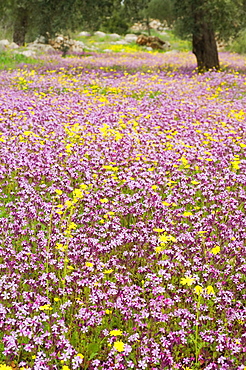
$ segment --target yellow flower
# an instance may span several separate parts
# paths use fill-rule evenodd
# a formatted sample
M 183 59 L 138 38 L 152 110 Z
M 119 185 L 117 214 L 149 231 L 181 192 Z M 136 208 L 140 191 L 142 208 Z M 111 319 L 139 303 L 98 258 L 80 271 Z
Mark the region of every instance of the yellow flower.
M 55 189 L 55 191 L 57 195 L 61 195 L 62 194 L 62 190 L 58 189 Z
M 156 185 L 154 185 L 150 187 L 154 190 L 155 190 L 159 187 Z
M 103 198 L 99 200 L 101 203 L 107 203 L 109 200 L 107 198 Z
M 62 368 L 62 370 L 70 370 L 70 369 L 67 365 L 63 365 Z
M 153 231 L 158 232 L 163 232 L 166 230 L 159 228 L 154 228 Z
M 117 341 L 115 342 L 114 343 L 114 348 L 119 352 L 123 352 L 124 350 L 124 348 L 125 344 L 121 341 Z
M 165 233 L 159 236 L 159 240 L 163 243 L 166 243 L 170 241 L 176 242 L 177 241 L 176 238 L 171 235 L 168 235 Z
M 162 247 L 155 247 L 155 249 L 156 253 L 160 253 L 162 251 Z
M 117 336 L 122 335 L 123 332 L 120 330 L 115 329 L 115 330 L 110 331 L 109 335 L 110 334 L 112 336 Z
M 71 222 L 68 226 L 68 230 L 75 230 L 77 227 L 77 225 L 73 222 Z
M 68 199 L 65 203 L 66 207 L 68 208 L 72 206 L 73 204 L 73 202 L 69 200 Z
M 0 370 L 12 370 L 12 367 L 8 366 L 4 364 L 0 364 Z
M 194 289 L 196 293 L 196 294 L 200 295 L 203 291 L 203 288 L 201 286 L 197 285 L 197 287 L 196 285 Z
M 210 252 L 213 254 L 215 254 L 215 255 L 219 253 L 220 251 L 220 246 L 215 246 L 217 247 L 212 248 Z
M 195 185 L 198 184 L 199 184 L 199 182 L 195 180 L 192 180 L 191 183 Z
M 43 311 L 46 310 L 52 310 L 53 308 L 49 305 L 51 304 L 47 304 L 45 305 L 41 306 L 40 305 L 39 310 Z
M 56 245 L 55 249 L 62 249 L 63 248 L 63 244 L 59 243 L 56 243 Z
M 56 302 L 58 302 L 60 299 L 61 298 L 55 297 L 54 300 Z
M 83 196 L 83 191 L 80 189 L 74 189 L 73 193 L 73 197 L 78 198 L 82 198 Z
M 110 310 L 106 309 L 105 312 L 107 315 L 111 314 L 113 312 Z
M 105 274 L 109 274 L 113 272 L 113 269 L 108 269 L 110 270 L 104 270 L 103 273 Z
M 237 170 L 240 169 L 240 160 L 236 160 L 232 162 L 231 162 L 233 169 Z
M 186 277 L 185 278 L 181 278 L 180 282 L 182 285 L 186 285 L 187 284 L 189 286 L 191 286 L 195 280 L 194 278 Z
M 178 160 L 181 161 L 183 165 L 187 165 L 188 164 L 188 160 L 184 157 L 182 157 Z
M 165 201 L 164 201 L 161 203 L 165 206 L 169 206 L 171 204 L 169 203 Z
M 85 266 L 88 267 L 93 267 L 94 264 L 90 262 L 85 262 Z
M 213 288 L 210 284 L 206 289 L 208 294 L 212 294 L 215 295 L 215 293 Z
M 85 357 L 80 353 L 79 353 L 76 355 L 82 359 Z
M 185 217 L 191 216 L 194 215 L 190 212 L 184 212 L 183 215 Z

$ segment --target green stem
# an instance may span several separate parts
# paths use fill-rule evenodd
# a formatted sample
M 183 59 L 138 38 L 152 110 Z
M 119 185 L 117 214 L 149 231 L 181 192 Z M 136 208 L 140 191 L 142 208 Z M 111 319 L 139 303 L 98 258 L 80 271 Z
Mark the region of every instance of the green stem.
M 51 239 L 52 225 L 52 219 L 53 215 L 54 205 L 52 205 L 50 220 L 48 231 L 48 240 L 46 252 L 47 252 L 46 257 L 46 271 L 47 277 L 46 288 L 46 292 L 47 300 L 49 297 L 49 281 L 48 277 L 49 269 L 49 261 L 50 243 Z
M 67 263 L 68 249 L 66 249 L 65 251 L 64 260 L 63 278 L 63 289 L 65 289 L 66 281 L 67 267 L 68 261 Z M 74 206 L 72 206 L 69 213 L 68 217 L 67 226 L 68 227 L 71 221 L 72 216 L 74 212 Z M 66 236 L 66 244 L 67 248 L 68 248 L 70 239 L 71 239 L 71 235 L 68 234 L 67 238 Z
M 198 298 L 197 304 L 196 319 L 196 324 L 195 341 L 195 355 L 196 361 L 195 363 L 197 366 L 198 362 L 199 351 L 198 346 L 198 323 L 200 311 L 200 299 L 201 297 L 199 293 Z

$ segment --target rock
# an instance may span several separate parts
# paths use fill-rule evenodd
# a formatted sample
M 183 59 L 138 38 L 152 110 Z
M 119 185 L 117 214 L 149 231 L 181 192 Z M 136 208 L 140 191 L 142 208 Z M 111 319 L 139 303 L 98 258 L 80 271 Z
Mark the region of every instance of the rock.
M 126 34 L 125 36 L 125 40 L 130 43 L 132 42 L 136 42 L 138 38 L 138 36 L 134 34 Z
M 83 52 L 85 48 L 85 44 L 81 41 L 71 40 L 72 42 L 70 48 L 71 51 L 78 52 Z
M 39 36 L 34 42 L 34 44 L 46 44 L 46 40 L 44 36 Z
M 106 33 L 99 31 L 97 31 L 93 34 L 99 37 L 105 37 L 106 35 Z
M 90 51 L 95 51 L 98 49 L 93 45 L 89 46 L 85 45 L 84 49 Z
M 15 49 L 19 48 L 19 44 L 18 46 L 15 42 L 11 42 L 8 46 L 9 49 Z
M 141 35 L 137 38 L 136 43 L 141 46 L 147 45 L 148 39 L 148 37 L 144 35 Z
M 1 50 L 11 49 L 15 49 L 20 47 L 16 44 L 17 43 L 11 42 L 11 43 L 6 39 L 2 39 L 4 40 L 0 40 L 0 46 Z
M 147 46 L 146 45 L 145 50 L 150 51 L 154 50 L 153 49 L 152 47 Z
M 89 32 L 83 31 L 79 33 L 78 36 L 85 37 L 90 37 L 91 35 Z
M 151 20 L 149 24 L 150 28 L 157 30 L 163 29 L 163 27 L 162 23 L 158 20 Z
M 36 57 L 36 53 L 32 50 L 24 50 L 26 51 L 18 52 L 18 54 L 21 54 L 29 58 L 30 56 L 30 58 L 34 58 Z
M 62 51 L 64 55 L 69 51 L 72 52 L 83 52 L 86 48 L 85 44 L 81 41 L 78 41 L 71 39 L 67 36 L 59 35 L 55 35 L 57 36 L 53 39 L 48 39 L 49 45 L 51 45 L 54 50 L 58 50 Z
M 118 34 L 115 33 L 107 35 L 112 39 L 118 39 L 122 37 Z
M 110 44 L 117 45 L 128 45 L 129 43 L 129 42 L 123 39 L 124 40 L 113 41 L 115 42 L 110 42 Z
M 167 51 L 165 54 L 165 55 L 170 54 L 170 55 L 179 53 L 179 51 L 174 49 L 175 50 Z
M 28 44 L 28 48 L 29 50 L 33 50 L 34 52 L 38 51 L 43 52 L 51 52 L 56 50 L 52 47 L 52 46 L 48 44 L 44 44 L 40 43 L 40 44 L 33 42 L 35 43 L 32 43 Z
M 2 39 L 4 40 L 0 40 L 0 46 L 2 46 L 4 48 L 8 47 L 10 43 L 9 42 L 7 39 Z
M 165 41 L 165 50 L 166 50 L 171 48 L 171 44 L 167 41 Z
M 162 24 L 159 20 L 151 19 L 149 23 L 149 27 L 156 30 L 161 31 L 166 29 L 165 24 Z M 134 24 L 131 28 L 132 31 L 138 32 L 142 32 L 146 30 L 147 30 L 147 23 L 145 19 L 143 22 L 138 22 Z
M 153 49 L 166 50 L 170 48 L 170 44 L 168 42 L 164 41 L 159 38 L 155 36 L 149 36 L 141 35 L 137 38 L 136 42 L 138 45 L 150 47 Z
M 142 22 L 138 22 L 134 24 L 131 28 L 132 31 L 136 31 L 137 32 L 146 30 L 146 24 L 140 23 Z

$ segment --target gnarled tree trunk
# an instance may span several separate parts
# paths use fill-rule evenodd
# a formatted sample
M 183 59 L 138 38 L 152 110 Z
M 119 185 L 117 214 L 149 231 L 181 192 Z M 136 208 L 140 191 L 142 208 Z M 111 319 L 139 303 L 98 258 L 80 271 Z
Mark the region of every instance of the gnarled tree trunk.
M 198 69 L 199 72 L 204 72 L 211 69 L 215 69 L 217 70 L 220 68 L 218 54 L 217 46 L 214 31 L 205 22 L 199 24 L 199 30 L 200 31 L 193 33 L 193 52 L 196 56 Z
M 19 8 L 18 9 L 15 18 L 14 26 L 13 41 L 20 46 L 23 46 L 25 43 L 25 36 L 27 31 L 28 21 L 28 14 L 27 9 L 21 7 Z

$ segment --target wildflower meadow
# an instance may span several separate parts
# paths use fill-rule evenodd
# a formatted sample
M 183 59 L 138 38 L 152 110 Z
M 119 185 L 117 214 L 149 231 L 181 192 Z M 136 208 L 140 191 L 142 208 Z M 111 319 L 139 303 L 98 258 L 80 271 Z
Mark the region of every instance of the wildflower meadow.
M 235 54 L 221 53 L 222 70 L 198 74 L 195 68 L 195 59 L 191 53 L 112 52 L 63 58 L 56 56 L 43 57 L 40 63 L 0 72 L 0 293 L 0 370 L 70 370 L 74 369 L 91 370 L 177 370 L 246 370 L 246 243 L 246 59 Z

